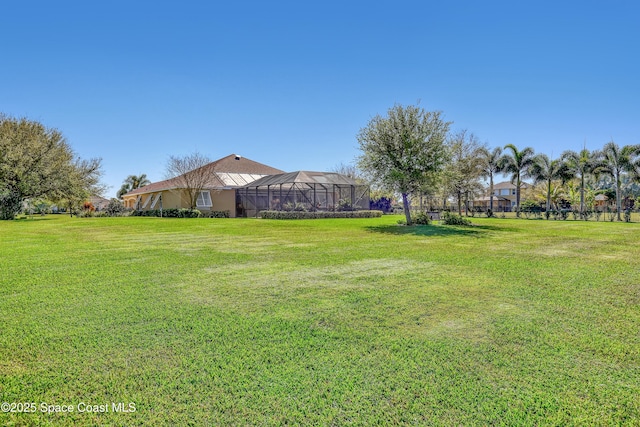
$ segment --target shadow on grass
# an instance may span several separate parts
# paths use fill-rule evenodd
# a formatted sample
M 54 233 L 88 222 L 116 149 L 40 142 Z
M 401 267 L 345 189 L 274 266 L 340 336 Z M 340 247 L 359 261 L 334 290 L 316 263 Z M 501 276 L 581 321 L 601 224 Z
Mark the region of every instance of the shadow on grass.
M 467 236 L 480 238 L 481 237 L 486 237 L 487 233 L 480 229 L 482 227 L 459 227 L 436 225 L 430 225 L 424 226 L 420 225 L 416 226 L 384 225 L 380 226 L 375 226 L 365 227 L 368 231 L 385 234 L 402 235 L 433 236 Z
M 50 220 L 55 219 L 47 216 L 42 216 L 38 214 L 39 215 L 17 217 L 9 221 L 16 222 L 23 222 L 42 221 Z
M 475 223 L 473 228 L 475 228 L 489 231 L 506 232 L 519 232 L 522 230 L 521 229 L 513 227 L 496 226 L 492 225 L 475 225 Z
M 375 226 L 365 227 L 368 231 L 385 234 L 404 235 L 431 236 L 466 236 L 480 238 L 488 237 L 491 234 L 488 232 L 519 232 L 519 229 L 511 227 L 504 227 L 489 225 L 474 225 L 470 227 L 441 225 L 417 225 L 411 226 L 389 225 Z

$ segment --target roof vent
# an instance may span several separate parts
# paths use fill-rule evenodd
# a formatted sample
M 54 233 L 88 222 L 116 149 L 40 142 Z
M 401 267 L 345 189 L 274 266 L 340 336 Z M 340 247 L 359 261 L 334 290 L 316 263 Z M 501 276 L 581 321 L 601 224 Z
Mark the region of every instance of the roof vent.
M 241 155 L 235 154 L 234 157 L 235 155 L 235 160 L 239 160 L 243 157 Z

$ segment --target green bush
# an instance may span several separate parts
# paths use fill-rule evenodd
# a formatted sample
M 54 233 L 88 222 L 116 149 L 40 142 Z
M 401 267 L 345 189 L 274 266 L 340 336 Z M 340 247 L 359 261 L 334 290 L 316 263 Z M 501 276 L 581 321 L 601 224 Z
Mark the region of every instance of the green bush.
M 202 216 L 202 214 L 199 210 L 195 209 L 191 209 L 183 208 L 180 209 L 174 208 L 160 210 L 158 209 L 139 211 L 133 211 L 130 216 L 158 217 L 177 218 L 197 218 Z
M 337 204 L 336 209 L 339 211 L 353 211 L 354 207 L 352 206 L 350 201 L 346 199 L 340 199 Z
M 22 205 L 22 200 L 19 193 L 15 191 L 5 190 L 0 190 L 0 220 L 10 220 L 14 218 L 17 213 L 21 211 Z
M 230 211 L 226 210 L 227 211 L 210 211 L 204 214 L 204 217 L 211 218 L 230 218 Z
M 182 208 L 183 209 L 179 209 L 179 217 L 182 218 L 198 218 L 202 216 L 202 212 L 196 209 L 192 209 Z
M 416 225 L 429 225 L 431 221 L 429 215 L 423 212 L 419 212 L 414 216 L 413 221 Z
M 442 218 L 442 224 L 448 225 L 471 226 L 474 224 L 470 220 L 466 219 L 459 215 L 454 214 L 444 211 Z
M 105 210 L 106 216 L 124 216 L 128 211 L 124 204 L 118 200 L 113 197 L 109 202 Z
M 363 211 L 353 211 L 331 212 L 317 211 L 319 212 L 288 211 L 261 211 L 259 216 L 263 219 L 312 219 L 335 218 L 376 218 L 382 216 L 382 211 L 373 210 L 375 211 L 368 210 Z

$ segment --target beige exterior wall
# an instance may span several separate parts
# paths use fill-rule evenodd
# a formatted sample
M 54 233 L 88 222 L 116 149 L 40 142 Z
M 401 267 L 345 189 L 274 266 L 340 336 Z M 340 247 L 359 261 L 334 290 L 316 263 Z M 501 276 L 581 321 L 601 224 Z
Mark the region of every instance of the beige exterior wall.
M 196 208 L 205 213 L 211 210 L 218 211 L 223 211 L 228 210 L 231 217 L 236 217 L 236 196 L 235 190 L 204 190 L 210 192 L 213 207 L 209 208 Z M 189 200 L 184 190 L 162 190 L 162 209 L 181 208 L 189 208 Z M 140 204 L 141 210 L 159 209 L 160 205 L 159 201 L 152 209 L 153 200 L 149 200 L 152 196 L 154 200 L 159 192 L 144 194 L 139 195 L 123 196 L 123 202 L 126 207 L 131 208 L 135 208 L 137 197 L 140 196 L 141 200 Z
M 231 218 L 236 216 L 236 190 L 222 190 L 220 191 L 211 191 L 212 205 L 213 203 L 211 210 L 218 211 L 224 211 L 228 210 Z
M 184 195 L 182 190 L 168 190 L 162 192 L 163 209 L 180 208 L 185 208 L 189 207 L 189 203 Z

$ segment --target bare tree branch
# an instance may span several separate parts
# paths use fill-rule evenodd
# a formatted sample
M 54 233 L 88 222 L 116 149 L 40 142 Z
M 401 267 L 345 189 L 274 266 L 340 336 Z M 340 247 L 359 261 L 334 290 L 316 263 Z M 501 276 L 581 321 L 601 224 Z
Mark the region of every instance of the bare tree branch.
M 216 181 L 212 166 L 210 166 L 211 160 L 207 157 L 198 152 L 182 157 L 171 156 L 166 167 L 166 173 L 168 177 L 173 180 L 178 188 L 184 189 L 191 209 L 195 209 L 198 196 L 203 189 L 214 186 Z

